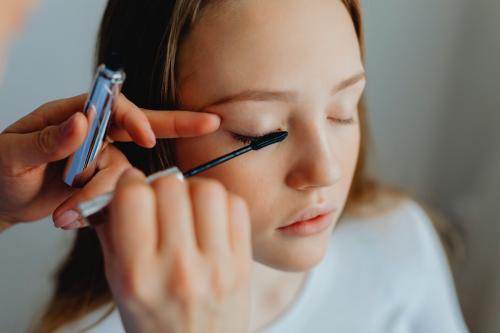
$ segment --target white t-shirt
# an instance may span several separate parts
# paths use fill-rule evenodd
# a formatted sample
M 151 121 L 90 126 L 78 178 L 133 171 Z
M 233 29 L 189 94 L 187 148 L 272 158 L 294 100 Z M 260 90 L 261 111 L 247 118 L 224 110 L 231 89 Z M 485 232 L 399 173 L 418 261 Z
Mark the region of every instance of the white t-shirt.
M 377 217 L 363 218 L 344 217 L 335 228 L 323 261 L 308 273 L 303 288 L 292 305 L 272 323 L 259 332 L 264 333 L 320 333 L 324 332 L 349 333 L 457 333 L 468 332 L 461 314 L 447 260 L 437 235 L 428 217 L 418 204 L 412 201 L 406 201 L 391 212 Z M 99 333 L 124 332 L 117 310 L 86 332 Z M 107 311 L 105 307 L 82 318 L 74 324 L 63 327 L 59 332 L 74 332 L 95 322 Z

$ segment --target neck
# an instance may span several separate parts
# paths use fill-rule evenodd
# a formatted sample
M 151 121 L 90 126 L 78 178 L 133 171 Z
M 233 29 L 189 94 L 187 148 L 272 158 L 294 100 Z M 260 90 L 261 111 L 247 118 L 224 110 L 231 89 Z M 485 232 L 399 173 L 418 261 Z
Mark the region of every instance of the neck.
M 284 313 L 288 307 L 292 305 L 303 287 L 303 283 L 307 275 L 307 272 L 293 272 L 281 271 L 259 263 L 254 261 L 252 268 L 251 295 L 251 306 L 250 327 L 252 332 L 256 331 L 270 324 Z

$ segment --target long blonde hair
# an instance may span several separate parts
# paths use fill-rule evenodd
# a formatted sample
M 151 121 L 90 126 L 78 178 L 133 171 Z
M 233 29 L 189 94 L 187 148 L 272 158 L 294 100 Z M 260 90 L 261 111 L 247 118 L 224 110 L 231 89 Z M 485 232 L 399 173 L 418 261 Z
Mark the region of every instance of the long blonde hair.
M 97 63 L 102 63 L 108 54 L 115 50 L 126 58 L 127 80 L 123 88 L 124 94 L 139 106 L 152 109 L 175 109 L 177 103 L 176 60 L 180 43 L 196 22 L 205 7 L 211 5 L 216 5 L 223 1 L 183 0 L 172 1 L 160 0 L 110 0 L 105 11 L 100 29 L 97 47 Z M 94 229 L 89 228 L 78 231 L 73 247 L 56 274 L 56 289 L 37 330 L 39 332 L 52 332 L 58 328 L 112 301 L 112 297 L 104 274 L 102 253 Z M 159 140 L 155 148 L 151 150 L 141 148 L 132 143 L 116 143 L 117 147 L 124 153 L 133 165 L 148 174 L 175 165 L 174 140 Z M 364 100 L 359 107 L 361 134 L 360 152 L 345 211 L 354 211 L 360 203 L 370 198 L 377 186 L 366 178 L 364 172 L 367 151 L 368 137 Z M 342 0 L 350 15 L 355 28 L 364 62 L 364 46 L 361 9 L 358 0 Z

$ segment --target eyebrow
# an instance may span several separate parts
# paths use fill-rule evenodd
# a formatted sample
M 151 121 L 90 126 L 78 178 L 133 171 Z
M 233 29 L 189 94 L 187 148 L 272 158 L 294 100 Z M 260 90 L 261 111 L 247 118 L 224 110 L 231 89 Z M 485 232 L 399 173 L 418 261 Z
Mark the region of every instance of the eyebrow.
M 215 106 L 244 101 L 268 101 L 289 102 L 297 98 L 297 93 L 293 91 L 283 91 L 261 90 L 244 90 L 244 91 L 220 98 L 206 106 L 200 108 L 200 110 Z M 360 81 L 366 78 L 366 73 L 363 71 L 337 83 L 331 91 L 331 96 L 354 85 Z

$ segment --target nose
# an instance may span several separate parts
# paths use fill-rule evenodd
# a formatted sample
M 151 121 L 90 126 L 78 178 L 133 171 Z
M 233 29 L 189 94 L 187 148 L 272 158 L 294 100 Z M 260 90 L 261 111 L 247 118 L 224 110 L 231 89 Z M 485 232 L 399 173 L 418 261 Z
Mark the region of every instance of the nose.
M 314 188 L 331 186 L 340 180 L 342 175 L 342 166 L 339 160 L 335 154 L 335 147 L 332 147 L 327 138 L 315 130 L 312 134 L 305 136 L 301 136 L 302 142 L 296 144 L 293 153 L 295 162 L 287 175 L 286 180 L 287 185 L 298 190 L 305 190 Z

